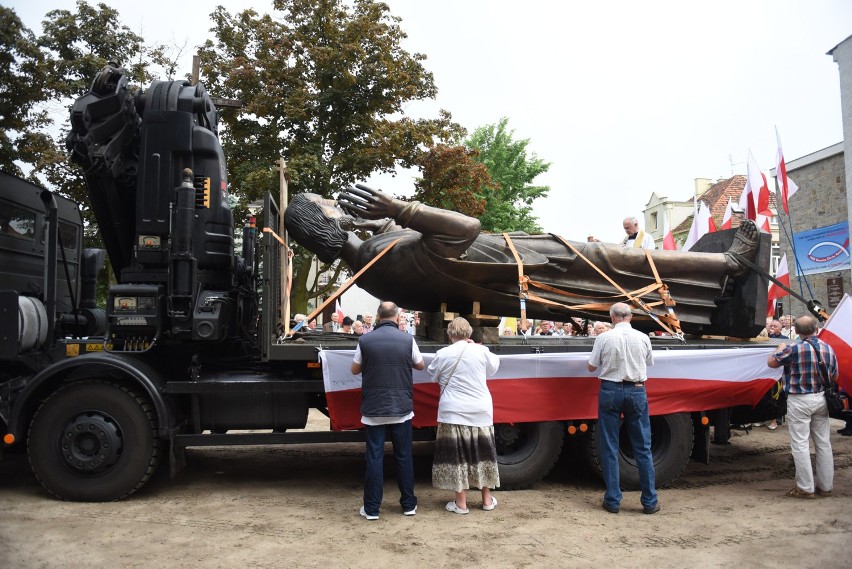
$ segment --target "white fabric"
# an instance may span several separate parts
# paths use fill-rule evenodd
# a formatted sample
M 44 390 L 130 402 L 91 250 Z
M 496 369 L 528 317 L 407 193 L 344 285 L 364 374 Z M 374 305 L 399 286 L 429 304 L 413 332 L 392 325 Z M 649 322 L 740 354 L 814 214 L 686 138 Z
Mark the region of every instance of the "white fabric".
M 656 248 L 655 242 L 652 236 L 640 229 L 637 234 L 637 238 L 641 238 L 641 248 L 652 250 Z M 622 241 L 622 245 L 627 248 L 631 248 L 636 247 L 636 239 L 632 239 L 627 237 Z
M 412 343 L 412 363 L 416 365 L 423 361 L 423 357 L 415 340 Z M 359 344 L 356 349 L 353 358 L 353 363 L 362 364 L 362 357 Z
M 485 380 L 497 373 L 501 359 L 484 346 L 459 340 L 453 344 L 439 350 L 428 367 L 428 372 L 432 380 L 440 384 L 442 392 L 439 402 L 437 417 L 437 422 L 477 427 L 486 427 L 493 424 L 493 402 Z M 458 359 L 463 349 L 465 353 Z M 455 370 L 450 377 L 454 365 Z
M 830 440 L 830 424 L 824 392 L 805 394 L 788 394 L 787 409 L 787 423 L 791 441 L 791 448 L 796 470 L 796 485 L 800 490 L 812 493 L 817 488 L 824 491 L 831 491 L 833 487 L 834 466 Z M 816 481 L 814 477 L 809 448 L 809 437 L 813 440 L 815 451 Z
M 364 425 L 371 426 L 378 426 L 382 425 L 403 423 L 408 420 L 413 419 L 414 415 L 413 411 L 407 415 L 399 417 L 398 416 L 384 417 L 370 417 L 362 415 L 361 421 Z
M 640 382 L 647 380 L 647 365 L 654 365 L 651 343 L 647 335 L 632 328 L 628 322 L 619 322 L 608 332 L 597 337 L 588 363 L 598 369 L 596 371 L 600 379 L 616 382 Z

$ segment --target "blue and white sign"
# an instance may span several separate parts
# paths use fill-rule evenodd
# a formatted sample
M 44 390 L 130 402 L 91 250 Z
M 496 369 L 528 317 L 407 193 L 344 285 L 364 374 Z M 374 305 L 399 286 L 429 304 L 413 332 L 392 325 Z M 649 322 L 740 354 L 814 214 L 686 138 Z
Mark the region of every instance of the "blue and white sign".
M 844 270 L 849 270 L 851 266 L 849 247 L 850 242 L 848 221 L 833 225 L 793 234 L 793 238 L 798 266 L 795 268 L 796 274 L 805 275 Z

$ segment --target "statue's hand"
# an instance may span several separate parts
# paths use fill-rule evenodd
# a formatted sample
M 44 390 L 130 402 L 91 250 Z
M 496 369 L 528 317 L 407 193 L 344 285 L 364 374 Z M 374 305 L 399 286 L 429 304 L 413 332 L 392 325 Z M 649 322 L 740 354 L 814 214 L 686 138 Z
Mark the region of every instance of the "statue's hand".
M 338 205 L 351 215 L 367 219 L 393 218 L 398 214 L 400 209 L 398 201 L 379 191 L 362 184 L 357 184 L 353 187 L 351 186 L 339 194 L 337 199 Z

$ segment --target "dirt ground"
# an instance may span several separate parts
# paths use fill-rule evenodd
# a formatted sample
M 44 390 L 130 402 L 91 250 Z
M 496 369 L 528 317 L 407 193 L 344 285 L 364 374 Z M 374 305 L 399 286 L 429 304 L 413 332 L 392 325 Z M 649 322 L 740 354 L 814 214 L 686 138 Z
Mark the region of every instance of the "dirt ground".
M 640 567 L 846 568 L 852 566 L 852 439 L 834 433 L 843 424 L 833 420 L 832 441 L 835 460 L 835 496 L 808 501 L 786 498 L 783 493 L 793 486 L 793 466 L 786 428 L 734 431 L 730 446 L 713 446 L 710 466 L 693 462 L 671 487 L 659 491 L 662 511 L 654 516 L 642 515 L 638 492 L 627 492 L 618 516 L 601 510 L 602 484 L 567 451 L 550 476 L 530 490 L 495 493 L 500 503 L 494 512 L 481 511 L 477 495 L 470 495 L 471 513 L 462 517 L 443 510 L 449 494 L 430 487 L 431 443 L 415 443 L 416 492 L 420 501 L 416 517 L 402 516 L 389 456 L 385 494 L 380 520 L 368 522 L 358 515 L 362 486 L 362 450 L 359 444 L 189 449 L 186 469 L 170 481 L 165 468 L 137 494 L 124 502 L 99 504 L 69 503 L 53 500 L 38 484 L 22 454 L 8 455 L 0 465 L 0 567 L 7 569 L 86 567 L 103 568 L 444 567 Z

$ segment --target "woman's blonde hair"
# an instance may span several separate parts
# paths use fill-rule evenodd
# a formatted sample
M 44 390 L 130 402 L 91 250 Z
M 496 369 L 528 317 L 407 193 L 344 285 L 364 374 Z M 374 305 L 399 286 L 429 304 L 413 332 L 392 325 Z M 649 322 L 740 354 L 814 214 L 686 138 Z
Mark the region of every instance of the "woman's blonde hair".
M 448 335 L 452 338 L 459 340 L 467 339 L 471 337 L 473 331 L 471 326 L 465 318 L 461 317 L 457 317 L 448 325 Z

